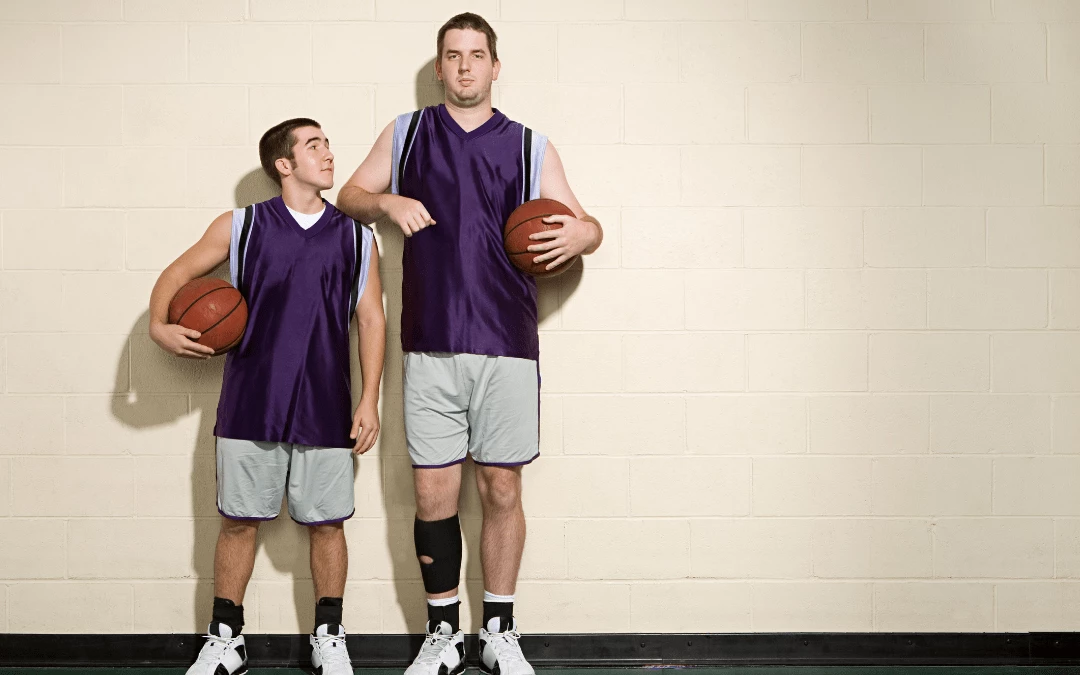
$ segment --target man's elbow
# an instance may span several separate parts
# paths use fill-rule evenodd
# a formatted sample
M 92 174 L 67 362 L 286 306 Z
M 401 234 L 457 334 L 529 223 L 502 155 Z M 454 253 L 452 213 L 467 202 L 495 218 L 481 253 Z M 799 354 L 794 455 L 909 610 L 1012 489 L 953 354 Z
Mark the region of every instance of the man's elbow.
M 356 316 L 359 330 L 362 334 L 371 334 L 373 333 L 385 335 L 386 325 L 385 314 L 380 306 L 376 308 L 358 311 Z

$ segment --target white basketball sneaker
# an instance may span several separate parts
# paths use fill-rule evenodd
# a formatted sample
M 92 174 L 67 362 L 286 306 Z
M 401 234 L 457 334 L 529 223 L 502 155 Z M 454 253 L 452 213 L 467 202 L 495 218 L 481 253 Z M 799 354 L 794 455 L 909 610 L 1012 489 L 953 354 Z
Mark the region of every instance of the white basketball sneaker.
M 247 671 L 247 657 L 245 640 L 243 634 L 233 637 L 231 628 L 225 624 L 215 622 L 210 624 L 206 637 L 206 642 L 202 648 L 195 663 L 187 670 L 187 675 L 244 675 Z
M 425 640 L 417 656 L 405 672 L 405 675 L 461 675 L 466 669 L 463 631 L 453 633 L 450 624 L 441 620 L 436 627 L 429 621 L 426 627 L 427 633 Z
M 316 675 L 352 675 L 353 671 L 345 640 L 346 635 L 344 629 L 339 625 L 332 625 L 324 624 L 316 628 L 315 634 L 308 636 L 312 651 L 311 661 Z
M 479 635 L 480 667 L 483 672 L 492 675 L 535 675 L 535 671 L 524 657 L 518 642 L 521 636 L 517 629 L 516 619 L 511 618 L 508 625 L 499 617 L 493 617 L 486 626 L 481 628 Z

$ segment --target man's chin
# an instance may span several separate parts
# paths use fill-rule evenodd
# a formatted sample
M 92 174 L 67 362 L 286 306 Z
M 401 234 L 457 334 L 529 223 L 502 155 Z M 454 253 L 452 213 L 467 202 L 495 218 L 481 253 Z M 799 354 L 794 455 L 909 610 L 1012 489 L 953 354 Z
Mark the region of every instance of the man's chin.
M 468 91 L 463 93 L 449 92 L 451 100 L 455 105 L 461 107 L 473 107 L 482 104 L 486 98 L 483 91 Z

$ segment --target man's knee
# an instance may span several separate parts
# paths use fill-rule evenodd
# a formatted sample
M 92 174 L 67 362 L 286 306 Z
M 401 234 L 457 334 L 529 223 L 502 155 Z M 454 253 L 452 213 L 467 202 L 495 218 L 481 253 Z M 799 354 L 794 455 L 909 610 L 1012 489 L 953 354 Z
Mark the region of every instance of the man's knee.
M 520 468 L 484 467 L 478 474 L 478 489 L 485 508 L 499 510 L 514 510 L 520 506 L 522 489 Z
M 439 469 L 415 469 L 415 495 L 418 518 L 425 521 L 434 521 L 447 519 L 457 514 L 461 479 L 461 465 Z
M 338 523 L 322 524 L 307 526 L 311 540 L 328 541 L 345 537 L 343 523 Z
M 221 533 L 226 536 L 240 538 L 255 538 L 259 529 L 260 521 L 239 520 L 226 517 L 222 517 L 221 528 Z

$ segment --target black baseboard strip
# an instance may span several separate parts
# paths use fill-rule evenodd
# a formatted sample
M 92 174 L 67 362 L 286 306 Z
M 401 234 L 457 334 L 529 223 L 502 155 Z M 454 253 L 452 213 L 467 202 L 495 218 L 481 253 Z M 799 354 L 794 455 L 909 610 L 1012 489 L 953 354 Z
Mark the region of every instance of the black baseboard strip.
M 547 634 L 522 636 L 521 645 L 526 656 L 534 665 L 544 667 L 600 667 L 759 665 L 789 666 L 794 665 L 966 665 L 971 666 L 1080 665 L 1080 633 L 750 633 L 746 634 Z M 0 667 L 131 667 L 135 666 L 168 667 L 186 666 L 193 662 L 202 644 L 201 636 L 192 634 L 94 635 L 0 634 Z M 355 667 L 406 667 L 419 649 L 423 635 L 349 635 L 347 644 Z M 250 667 L 295 667 L 309 664 L 309 650 L 307 635 L 246 635 Z M 466 637 L 467 654 L 471 665 L 477 661 L 477 638 L 473 635 Z

